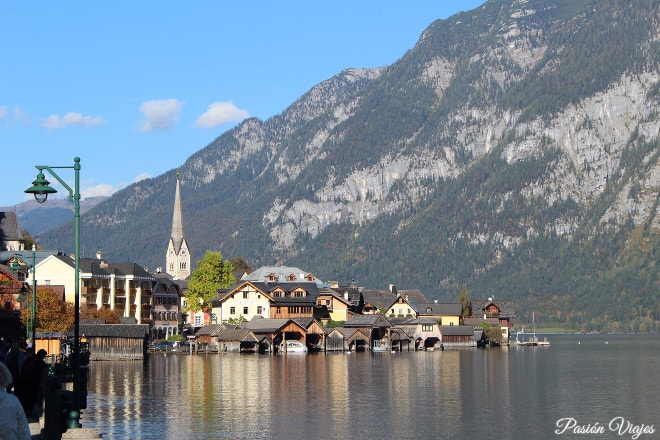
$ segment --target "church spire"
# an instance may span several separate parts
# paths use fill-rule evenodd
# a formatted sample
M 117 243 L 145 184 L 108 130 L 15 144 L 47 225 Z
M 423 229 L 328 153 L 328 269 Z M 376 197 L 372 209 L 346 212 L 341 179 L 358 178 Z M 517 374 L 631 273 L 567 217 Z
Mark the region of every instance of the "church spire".
M 187 244 L 184 236 L 183 217 L 181 202 L 180 185 L 180 175 L 177 171 L 177 176 L 173 214 L 171 235 L 168 246 L 166 261 L 167 273 L 176 279 L 185 279 L 189 277 L 191 272 L 190 263 L 191 260 Z
M 179 253 L 181 246 L 182 242 L 184 241 L 183 220 L 182 210 L 181 206 L 180 187 L 180 175 L 177 171 L 177 179 L 176 184 L 174 206 L 172 222 L 171 238 L 173 242 L 175 248 L 175 252 Z

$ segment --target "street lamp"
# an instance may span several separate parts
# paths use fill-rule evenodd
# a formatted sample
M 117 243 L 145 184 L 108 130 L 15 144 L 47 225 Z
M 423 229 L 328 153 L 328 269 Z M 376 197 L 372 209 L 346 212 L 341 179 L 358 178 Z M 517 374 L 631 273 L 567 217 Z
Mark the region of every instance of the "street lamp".
M 79 313 L 80 307 L 79 265 L 80 253 L 80 211 L 79 207 L 80 197 L 79 184 L 80 162 L 80 158 L 74 157 L 74 166 L 55 166 L 37 165 L 35 166 L 39 171 L 37 178 L 33 181 L 32 186 L 25 190 L 25 193 L 33 194 L 37 202 L 41 203 L 45 202 L 49 194 L 56 193 L 55 189 L 49 186 L 49 182 L 45 178 L 43 171 L 45 170 L 61 184 L 69 193 L 68 199 L 74 203 L 74 260 L 75 264 L 74 275 L 74 329 L 73 360 L 72 364 L 73 372 L 73 409 L 76 414 L 75 420 L 72 421 L 70 428 L 80 427 L 78 420 L 80 408 L 80 333 L 79 323 L 80 319 Z M 70 186 L 53 171 L 53 169 L 74 169 L 74 189 L 72 190 Z
M 36 354 L 36 291 L 37 287 L 36 282 L 36 247 L 34 243 L 32 246 L 32 265 L 31 269 L 32 277 L 32 294 L 31 317 L 26 326 L 27 328 L 26 334 L 27 333 L 26 337 L 31 339 Z M 20 270 L 20 263 L 19 265 L 16 259 L 12 265 L 12 269 L 16 270 Z M 21 254 L 15 254 L 22 257 L 24 256 Z

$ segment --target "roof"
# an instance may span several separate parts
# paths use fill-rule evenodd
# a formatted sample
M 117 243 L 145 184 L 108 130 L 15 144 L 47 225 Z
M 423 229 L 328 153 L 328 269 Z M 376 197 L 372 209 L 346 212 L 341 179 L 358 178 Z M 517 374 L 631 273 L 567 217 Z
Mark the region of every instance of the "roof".
M 104 260 L 93 258 L 79 258 L 79 268 L 82 276 L 89 275 L 93 278 L 107 278 L 114 274 L 115 276 L 132 277 L 135 279 L 149 281 L 156 281 L 155 276 L 151 274 L 138 264 L 133 262 L 127 262 L 111 263 Z M 52 256 L 74 269 L 75 264 L 74 257 L 61 254 L 57 254 Z
M 429 303 L 425 296 L 420 290 L 416 289 L 411 289 L 409 290 L 397 290 L 397 294 L 404 298 L 404 299 L 416 309 L 420 303 Z
M 389 318 L 393 325 L 398 326 L 407 326 L 428 325 L 435 325 L 439 324 L 439 320 L 426 317 L 419 318 Z
M 21 251 L 0 251 L 0 263 L 5 263 L 10 261 L 15 257 L 30 267 L 32 264 L 32 250 L 23 250 Z M 43 260 L 52 255 L 63 255 L 60 252 L 51 250 L 36 250 L 35 253 L 35 264 L 39 264 Z
M 318 285 L 313 282 L 302 281 L 290 282 L 259 282 L 246 280 L 242 280 L 235 284 L 228 289 L 219 289 L 216 297 L 212 299 L 212 302 L 219 302 L 240 291 L 239 289 L 247 283 L 251 284 L 254 288 L 267 295 L 275 306 L 279 305 L 296 306 L 294 305 L 306 306 L 315 305 L 319 292 Z M 302 297 L 291 296 L 291 292 L 301 287 L 306 292 L 306 296 Z M 274 297 L 272 292 L 279 288 L 285 292 L 285 297 Z
M 19 226 L 16 214 L 15 212 L 0 212 L 0 241 L 23 241 L 24 239 Z
M 330 296 L 347 305 L 348 306 L 352 305 L 350 298 L 350 295 L 348 300 L 334 289 L 327 288 L 323 288 L 319 290 L 318 295 L 321 296 L 323 295 Z
M 459 303 L 419 303 L 417 311 L 419 315 L 443 315 L 460 316 L 462 313 L 462 305 Z
M 223 324 L 207 324 L 205 325 L 204 325 L 195 333 L 197 337 L 202 336 L 212 336 L 216 335 L 224 328 Z
M 472 315 L 476 316 L 480 314 L 491 304 L 495 305 L 500 311 L 500 318 L 516 318 L 515 303 L 510 300 L 498 300 L 488 299 L 486 300 L 471 300 Z
M 390 327 L 392 326 L 391 322 L 383 315 L 373 315 L 355 315 L 350 318 L 344 323 L 344 327 L 371 327 L 373 328 Z
M 181 293 L 181 288 L 179 284 L 173 280 L 173 279 L 169 274 L 163 273 L 157 273 L 153 275 L 156 281 L 156 283 L 152 290 L 152 294 L 177 294 L 177 295 Z
M 217 336 L 218 341 L 250 341 L 259 342 L 260 340 L 253 332 L 247 329 L 221 329 Z
M 325 285 L 322 281 L 315 277 L 310 273 L 302 270 L 296 267 L 286 266 L 263 266 L 242 278 L 241 281 L 245 281 L 262 282 L 267 281 L 274 277 L 278 283 L 307 281 L 308 277 L 311 277 L 313 282 L 319 287 Z M 290 276 L 296 277 L 294 281 L 288 281 Z
M 362 295 L 365 303 L 370 303 L 377 307 L 387 308 L 396 300 L 397 296 L 396 294 L 391 292 L 388 290 L 363 290 Z
M 321 293 L 325 293 L 331 291 L 333 292 L 335 297 L 340 298 L 342 301 L 347 302 L 354 306 L 359 305 L 361 301 L 364 301 L 362 293 L 362 289 L 354 286 L 338 286 L 340 287 L 335 287 L 323 289 Z
M 251 330 L 257 333 L 266 333 L 273 332 L 278 330 L 291 320 L 287 318 L 280 318 L 274 319 L 264 318 L 257 315 L 250 320 L 241 324 L 241 328 Z
M 444 325 L 445 326 L 440 326 L 440 328 L 442 335 L 451 336 L 471 336 L 474 334 L 474 330 L 473 326 L 469 325 L 448 326 Z
M 141 266 L 136 263 L 132 262 L 121 262 L 117 263 L 107 263 L 110 270 L 114 268 L 119 270 L 123 274 L 128 276 L 132 275 L 135 279 L 150 280 L 154 280 L 154 276 L 147 271 Z M 102 264 L 105 262 L 102 260 L 95 260 Z

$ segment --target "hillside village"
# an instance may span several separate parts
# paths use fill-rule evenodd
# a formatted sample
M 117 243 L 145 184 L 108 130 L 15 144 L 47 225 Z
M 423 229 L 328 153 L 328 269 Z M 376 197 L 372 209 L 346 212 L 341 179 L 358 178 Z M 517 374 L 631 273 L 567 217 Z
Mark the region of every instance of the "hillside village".
M 468 304 L 430 302 L 421 291 L 415 289 L 401 290 L 391 284 L 387 290 L 372 290 L 354 285 L 342 285 L 336 281 L 324 282 L 309 272 L 296 267 L 282 266 L 263 266 L 249 273 L 236 273 L 233 286 L 217 291 L 217 295 L 203 311 L 187 313 L 186 296 L 191 269 L 191 253 L 185 240 L 179 180 L 175 189 L 171 237 L 167 245 L 165 270 L 150 272 L 135 262 L 110 262 L 98 251 L 93 258 L 79 257 L 80 303 L 81 316 L 100 316 L 102 311 L 110 311 L 120 316 L 121 326 L 108 324 L 101 319 L 81 320 L 80 331 L 89 342 L 92 358 L 115 357 L 139 358 L 145 356 L 148 342 L 168 339 L 180 333 L 211 351 L 264 352 L 278 353 L 294 342 L 310 351 L 391 351 L 431 350 L 458 347 L 475 347 L 486 339 L 484 328 L 498 329 L 489 337 L 494 342 L 507 344 L 515 316 L 515 307 L 511 301 L 488 299 L 471 300 Z M 0 274 L 5 321 L 14 321 L 13 328 L 17 327 L 21 308 L 26 307 L 34 285 L 38 294 L 46 289 L 56 292 L 60 301 L 75 302 L 75 268 L 72 256 L 59 251 L 25 250 L 23 235 L 13 212 L 0 213 L 2 248 L 0 252 Z M 108 340 L 118 338 L 133 340 L 122 350 L 107 350 Z M 2 329 L 13 327 L 5 324 Z

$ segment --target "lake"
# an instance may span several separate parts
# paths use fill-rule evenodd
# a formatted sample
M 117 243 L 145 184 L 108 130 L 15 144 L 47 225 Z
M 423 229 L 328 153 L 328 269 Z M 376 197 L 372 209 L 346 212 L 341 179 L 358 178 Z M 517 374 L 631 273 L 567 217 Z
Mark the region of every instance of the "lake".
M 510 439 L 591 438 L 660 439 L 660 374 L 660 336 L 612 335 L 548 335 L 550 347 L 515 347 L 373 354 L 369 352 L 272 355 L 245 354 L 153 355 L 147 362 L 97 361 L 90 363 L 88 406 L 80 419 L 84 427 L 94 427 L 107 439 L 380 439 L 415 439 L 422 438 L 467 439 L 505 438 Z

